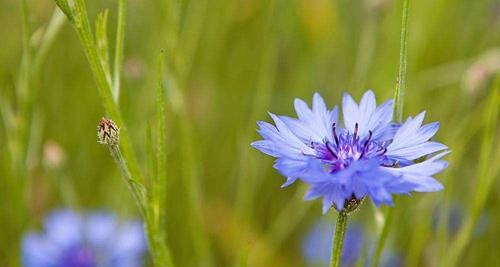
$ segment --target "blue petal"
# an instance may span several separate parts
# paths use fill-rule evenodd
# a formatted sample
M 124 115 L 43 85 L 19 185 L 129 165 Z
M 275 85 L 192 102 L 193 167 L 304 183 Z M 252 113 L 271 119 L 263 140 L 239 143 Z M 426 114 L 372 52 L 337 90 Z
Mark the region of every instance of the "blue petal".
M 332 206 L 334 203 L 338 209 L 342 210 L 346 199 L 346 196 L 340 185 L 334 182 L 329 183 L 320 183 L 312 184 L 308 191 L 304 197 L 304 200 L 313 200 L 323 196 L 323 202 L 322 210 L 325 214 Z
M 311 142 L 322 142 L 325 138 L 325 136 L 323 136 L 317 131 L 314 130 L 317 128 L 312 128 L 308 125 L 301 121 L 297 119 L 292 118 L 285 116 L 279 116 L 282 120 L 294 134 L 298 137 L 304 142 L 310 143 Z
M 387 148 L 386 155 L 390 158 L 397 160 L 406 160 L 410 161 L 448 148 L 444 145 L 436 142 L 427 141 L 436 133 L 439 128 L 439 123 L 436 122 L 428 124 L 421 127 L 425 114 L 425 112 L 421 112 L 415 119 L 410 118 L 399 128 L 395 135 L 391 144 Z
M 319 93 L 315 93 L 313 96 L 313 100 L 312 109 L 313 113 L 315 113 L 317 117 L 320 117 L 326 115 L 328 112 L 328 110 L 325 103 L 323 99 Z
M 447 149 L 448 147 L 440 143 L 429 141 L 423 143 L 417 144 L 400 149 L 392 149 L 387 155 L 394 159 L 410 160 L 414 160 L 426 155 L 430 154 Z
M 312 111 L 302 99 L 295 99 L 294 105 L 299 121 L 301 125 L 291 130 L 293 131 L 296 129 L 300 132 L 294 132 L 298 136 L 299 136 L 304 140 L 308 142 L 313 141 L 322 141 L 325 139 L 333 141 L 332 124 L 337 122 L 338 112 L 335 107 L 331 112 L 327 108 L 322 97 L 317 92 L 313 97 L 313 106 Z M 309 131 L 302 131 L 305 127 Z
M 107 247 L 109 242 L 115 233 L 117 227 L 117 223 L 116 218 L 113 214 L 109 213 L 102 212 L 98 212 L 90 215 L 86 218 L 85 229 L 85 236 L 87 240 L 93 247 L 98 248 L 103 248 Z
M 354 100 L 348 93 L 344 93 L 342 105 L 342 109 L 344 125 L 346 129 L 352 132 L 354 131 L 356 122 L 357 123 L 359 123 L 360 119 L 359 118 L 359 110 L 358 106 Z
M 287 187 L 295 182 L 298 178 L 290 177 L 288 177 L 286 182 L 280 186 L 282 187 L 280 188 L 283 188 Z
M 378 207 L 382 204 L 387 204 L 385 205 L 393 206 L 393 203 L 391 195 L 384 187 L 380 186 L 378 187 L 372 187 L 368 189 L 368 193 L 370 197 L 374 204 Z
M 303 158 L 303 154 L 314 154 L 314 150 L 309 147 L 290 131 L 288 127 L 280 118 L 273 114 L 269 114 L 275 122 L 276 128 L 269 123 L 261 122 L 258 123 L 260 127 L 259 132 L 264 139 L 270 142 L 266 144 L 258 143 L 253 144 L 258 146 L 256 148 L 264 152 L 274 156 L 285 156 L 295 158 Z
M 313 112 L 316 118 L 317 126 L 312 129 L 317 128 L 322 135 L 328 140 L 333 141 L 332 125 L 337 122 L 338 115 L 338 111 L 337 106 L 330 112 L 327 108 L 323 99 L 319 93 L 315 93 L 313 97 Z
M 379 166 L 379 159 L 375 158 L 369 160 L 355 161 L 350 164 L 348 168 L 342 170 L 334 173 L 323 172 L 315 173 L 309 168 L 303 173 L 310 174 L 310 177 L 304 178 L 306 175 L 301 175 L 301 180 L 312 185 L 305 196 L 305 200 L 310 200 L 323 197 L 323 208 L 325 212 L 333 204 L 342 209 L 345 201 L 350 199 L 353 194 L 358 198 L 363 198 L 366 194 L 370 196 L 376 205 L 385 204 L 392 205 L 391 193 L 400 193 L 399 191 L 393 192 L 391 187 L 397 179 L 401 179 L 401 175 L 387 171 Z M 409 190 L 414 188 L 413 183 L 412 186 Z
M 251 143 L 251 146 L 268 155 L 275 157 L 279 157 L 282 155 L 278 152 L 277 152 L 274 144 L 272 141 L 264 140 L 259 140 L 261 141 L 256 141 Z
M 443 186 L 436 180 L 432 176 L 444 170 L 447 166 L 446 161 L 438 160 L 449 152 L 443 152 L 436 156 L 423 162 L 399 168 L 391 168 L 383 167 L 386 171 L 391 172 L 400 176 L 400 182 L 406 186 L 410 185 L 411 191 L 422 192 L 432 192 L 442 190 Z M 390 185 L 396 189 L 394 190 L 398 189 L 394 184 Z
M 23 239 L 21 247 L 22 253 L 22 258 L 23 266 L 28 267 L 47 267 L 58 266 L 58 260 L 60 257 L 61 253 L 63 253 L 64 249 L 59 247 L 44 236 L 31 233 L 28 233 Z
M 365 129 L 371 130 L 373 134 L 372 138 L 375 140 L 383 141 L 391 139 L 394 135 L 396 131 L 399 127 L 399 124 L 395 124 L 391 123 L 393 110 L 393 99 L 387 101 L 378 107 L 372 114 L 370 118 L 366 123 Z
M 278 158 L 273 166 L 276 169 L 280 172 L 283 176 L 288 177 L 296 178 L 302 175 L 304 171 L 306 171 L 308 167 L 308 161 L 289 159 L 290 158 L 281 157 L 283 158 Z
M 441 158 L 446 155 L 450 153 L 450 151 L 445 151 L 429 159 L 419 163 L 400 168 L 386 168 L 405 174 L 428 175 L 433 175 L 439 173 L 447 167 L 447 162 L 439 160 Z
M 373 135 L 373 140 L 378 140 L 383 137 L 386 140 L 391 138 L 387 136 L 391 129 L 387 127 L 390 123 L 392 118 L 392 110 L 393 100 L 388 101 L 378 107 L 376 105 L 376 99 L 374 93 L 369 89 L 363 96 L 359 106 L 356 103 L 350 95 L 346 93 L 343 98 L 343 110 L 344 122 L 346 129 L 351 132 L 354 132 L 356 123 L 358 124 L 358 136 L 362 139 L 366 137 L 370 130 Z
M 47 236 L 53 243 L 60 247 L 70 247 L 79 244 L 83 241 L 82 230 L 83 226 L 82 217 L 78 214 L 70 210 L 62 210 L 60 211 L 56 211 L 50 214 L 46 219 L 44 223 L 45 229 Z
M 141 257 L 147 248 L 146 240 L 142 224 L 138 221 L 126 223 L 119 228 L 116 233 L 112 241 L 112 255 L 113 261 L 117 261 L 117 260 L 125 262 Z
M 387 141 L 392 140 L 395 134 L 400 127 L 402 125 L 398 123 L 388 123 L 388 124 L 384 126 L 380 126 L 378 129 L 374 130 L 373 134 L 372 139 L 377 141 L 379 142 L 383 142 Z
M 364 94 L 360 102 L 359 108 L 361 112 L 365 115 L 367 114 L 371 114 L 376 108 L 376 99 L 374 94 L 372 90 L 367 90 Z
M 277 116 L 271 113 L 269 113 L 275 123 L 276 127 L 278 130 L 281 137 L 288 142 L 290 142 L 295 146 L 299 146 L 299 147 L 304 145 L 290 130 L 282 120 Z
M 265 139 L 269 140 L 273 140 L 275 138 L 279 137 L 279 133 L 275 126 L 272 125 L 272 124 L 262 121 L 258 121 L 257 123 L 259 127 L 258 133 Z

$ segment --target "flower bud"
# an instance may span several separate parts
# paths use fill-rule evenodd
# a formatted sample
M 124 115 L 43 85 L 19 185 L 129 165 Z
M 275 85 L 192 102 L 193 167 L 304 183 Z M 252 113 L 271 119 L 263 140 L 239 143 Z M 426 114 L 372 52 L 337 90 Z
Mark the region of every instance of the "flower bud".
M 119 129 L 113 121 L 109 119 L 103 117 L 100 121 L 99 125 L 97 129 L 98 143 L 103 144 L 111 146 L 117 146 L 119 142 Z
M 66 157 L 65 153 L 63 149 L 57 142 L 50 140 L 44 144 L 43 149 L 43 163 L 47 168 L 52 169 L 57 169 L 61 167 L 64 163 L 66 159 Z

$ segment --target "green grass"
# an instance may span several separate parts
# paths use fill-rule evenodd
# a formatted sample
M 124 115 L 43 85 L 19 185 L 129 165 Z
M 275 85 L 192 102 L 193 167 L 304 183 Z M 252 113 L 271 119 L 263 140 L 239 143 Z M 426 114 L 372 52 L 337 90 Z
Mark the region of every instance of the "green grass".
M 126 219 L 142 216 L 106 148 L 96 142 L 95 130 L 100 117 L 108 116 L 121 126 L 121 151 L 132 178 L 146 187 L 149 230 L 159 234 L 153 239 L 157 261 L 183 266 L 307 266 L 300 252 L 301 243 L 314 221 L 321 217 L 321 202 L 302 202 L 304 187 L 298 184 L 284 190 L 280 189 L 283 179 L 272 167 L 272 159 L 256 152 L 248 144 L 257 138 L 255 120 L 269 120 L 267 112 L 292 115 L 294 97 L 309 99 L 316 90 L 322 94 L 329 105 L 340 104 L 342 92 L 347 91 L 359 99 L 364 89 L 373 88 L 379 101 L 393 97 L 396 80 L 404 88 L 404 108 L 403 118 L 427 110 L 427 121 L 441 121 L 441 128 L 436 138 L 450 147 L 449 168 L 437 177 L 446 185 L 443 192 L 399 197 L 384 247 L 403 254 L 405 266 L 496 266 L 500 261 L 498 253 L 500 227 L 497 223 L 500 214 L 498 152 L 500 148 L 498 118 L 499 88 L 496 80 L 500 67 L 484 62 L 499 62 L 493 51 L 500 48 L 500 22 L 497 1 L 441 0 L 412 1 L 408 23 L 406 75 L 400 69 L 401 18 L 404 1 L 285 0 L 117 1 L 75 0 L 73 5 L 61 5 L 66 14 L 56 11 L 55 2 L 48 0 L 0 1 L 0 40 L 0 145 L 0 266 L 19 266 L 19 240 L 25 231 L 40 228 L 43 217 L 54 208 L 69 206 L 79 210 L 110 209 Z M 349 223 L 360 223 L 375 237 L 382 228 L 379 215 L 366 200 L 360 210 L 349 217 Z M 457 233 L 449 234 L 446 217 L 453 203 L 461 204 L 467 215 Z M 62 149 L 65 158 L 56 165 L 47 164 L 47 144 L 55 144 Z M 488 218 L 482 231 L 476 230 L 480 216 Z M 327 219 L 334 222 L 333 213 Z

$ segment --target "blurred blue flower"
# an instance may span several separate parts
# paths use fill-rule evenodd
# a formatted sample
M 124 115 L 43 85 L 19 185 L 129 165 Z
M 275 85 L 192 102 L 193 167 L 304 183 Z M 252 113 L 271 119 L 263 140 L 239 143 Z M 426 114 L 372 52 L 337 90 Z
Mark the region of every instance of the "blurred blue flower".
M 466 209 L 461 205 L 457 202 L 453 202 L 450 207 L 450 209 L 447 214 L 448 215 L 447 222 L 447 226 L 448 234 L 452 236 L 458 233 L 463 224 L 465 219 L 469 216 Z M 487 213 L 483 212 L 478 219 L 474 227 L 473 237 L 477 237 L 481 235 L 486 231 L 487 225 Z M 437 206 L 433 213 L 432 222 L 432 227 L 435 231 L 439 230 L 439 223 L 440 217 L 445 210 L 443 206 Z
M 313 266 L 327 266 L 330 258 L 334 226 L 333 224 L 329 224 L 324 221 L 318 221 L 313 227 L 305 239 L 302 245 L 302 251 L 305 258 L 308 263 Z M 355 264 L 361 252 L 364 239 L 362 228 L 356 224 L 352 224 L 347 227 L 342 254 L 342 267 L 351 266 Z
M 333 234 L 334 230 L 334 225 L 328 223 L 324 220 L 320 220 L 314 224 L 312 228 L 305 238 L 302 244 L 302 252 L 305 259 L 309 266 L 328 266 L 330 258 Z M 341 266 L 346 267 L 356 266 L 362 255 L 363 251 L 369 251 L 368 255 L 371 255 L 375 246 L 372 236 L 366 235 L 361 226 L 357 224 L 352 224 L 347 227 L 341 259 L 342 259 Z M 403 266 L 403 261 L 401 255 L 388 247 L 383 253 L 380 261 L 379 266 L 384 267 L 399 267 Z M 365 266 L 370 266 L 371 258 L 369 256 L 365 263 Z
M 338 122 L 338 107 L 328 110 L 321 96 L 315 93 L 311 110 L 303 100 L 295 99 L 295 109 L 299 119 L 269 113 L 275 124 L 259 121 L 259 132 L 263 139 L 252 143 L 252 146 L 264 153 L 277 158 L 274 166 L 287 180 L 283 186 L 288 186 L 298 179 L 311 185 L 304 199 L 309 200 L 323 197 L 323 212 L 326 213 L 332 206 L 341 211 L 347 202 L 360 200 L 368 195 L 377 207 L 381 204 L 392 205 L 392 194 L 408 194 L 413 191 L 418 192 L 429 192 L 441 190 L 443 186 L 437 181 L 432 176 L 446 168 L 447 163 L 439 159 L 448 153 L 445 145 L 428 140 L 434 136 L 439 127 L 439 123 L 435 122 L 421 126 L 426 112 L 421 113 L 414 118 L 409 118 L 402 124 L 391 123 L 393 101 L 390 100 L 377 107 L 373 91 L 367 91 L 358 105 L 348 93 L 343 96 L 343 128 Z M 440 151 L 441 153 L 415 164 L 415 160 Z
M 85 216 L 70 210 L 60 210 L 50 214 L 44 221 L 44 231 L 40 233 L 29 232 L 25 235 L 22 242 L 22 259 L 24 267 L 137 267 L 142 266 L 142 259 L 147 249 L 146 241 L 141 223 L 137 221 L 129 221 L 121 223 L 110 213 L 95 213 Z

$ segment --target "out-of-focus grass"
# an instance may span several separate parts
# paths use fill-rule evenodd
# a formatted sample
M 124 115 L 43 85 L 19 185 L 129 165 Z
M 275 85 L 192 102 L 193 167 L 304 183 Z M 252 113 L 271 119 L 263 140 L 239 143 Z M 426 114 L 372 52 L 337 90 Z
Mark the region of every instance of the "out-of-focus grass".
M 248 266 L 304 266 L 299 244 L 313 221 L 321 216 L 319 203 L 305 203 L 300 200 L 304 188 L 296 184 L 286 190 L 278 188 L 284 180 L 271 168 L 272 160 L 257 153 L 248 146 L 256 137 L 254 120 L 267 119 L 266 111 L 292 115 L 294 97 L 310 99 L 314 91 L 320 92 L 331 105 L 340 103 L 340 94 L 346 90 L 358 97 L 367 88 L 374 88 L 380 101 L 392 97 L 398 74 L 399 40 L 402 1 L 380 0 L 349 1 L 341 0 L 259 0 L 145 1 L 129 0 L 127 8 L 120 106 L 142 169 L 149 167 L 147 126 L 156 119 L 156 61 L 159 51 L 165 48 L 169 71 L 166 78 L 168 104 L 166 108 L 167 185 L 166 216 L 168 240 L 174 262 L 179 266 L 199 266 L 199 260 L 207 257 L 200 248 L 207 247 L 215 266 L 234 266 L 248 260 Z M 407 89 L 404 116 L 427 110 L 428 121 L 438 120 L 442 123 L 437 139 L 449 145 L 452 152 L 447 158 L 451 166 L 439 177 L 447 187 L 444 192 L 399 198 L 388 242 L 401 252 L 408 266 L 438 266 L 452 256 L 461 266 L 497 266 L 500 256 L 493 251 L 498 245 L 500 208 L 498 170 L 500 152 L 498 118 L 492 115 L 492 98 L 500 89 L 492 83 L 499 70 L 500 22 L 500 3 L 495 0 L 422 0 L 412 1 L 409 25 Z M 6 0 L 0 2 L 0 40 L 0 101 L 2 117 L 0 136 L 0 266 L 17 266 L 19 234 L 31 227 L 37 227 L 43 215 L 54 207 L 72 205 L 79 209 L 110 208 L 126 216 L 137 216 L 137 210 L 106 150 L 95 142 L 95 124 L 104 113 L 93 78 L 75 32 L 66 22 L 41 62 L 39 73 L 30 79 L 25 78 L 26 50 L 33 57 L 29 68 L 37 67 L 33 61 L 42 49 L 40 41 L 52 15 L 54 4 L 48 0 L 28 0 L 30 37 L 23 45 L 22 1 Z M 452 202 L 457 202 L 469 211 L 463 230 L 455 234 L 447 234 L 447 209 L 441 210 L 437 231 L 432 223 L 438 207 L 450 207 Z M 89 15 L 94 21 L 98 11 L 109 7 L 108 47 L 115 48 L 117 1 L 88 1 Z M 371 202 L 366 202 L 352 220 L 362 222 L 368 231 L 377 231 Z M 477 198 L 483 198 L 480 212 L 488 216 L 482 235 L 469 235 L 478 211 Z M 29 80 L 37 87 L 31 113 L 26 113 L 22 85 Z M 14 133 L 31 126 L 31 142 Z M 193 242 L 193 233 L 208 232 L 208 241 Z M 464 239 L 459 255 L 450 254 L 450 247 Z M 61 148 L 62 160 L 51 162 L 55 147 Z M 16 154 L 23 147 L 30 150 L 29 157 Z M 200 210 L 199 215 L 190 213 L 194 204 Z M 33 114 L 27 125 L 27 114 Z

